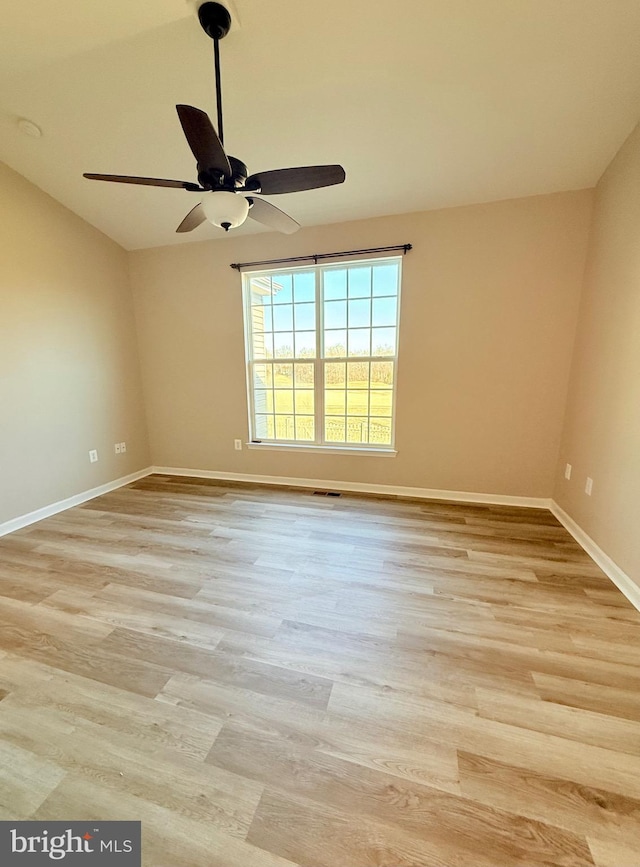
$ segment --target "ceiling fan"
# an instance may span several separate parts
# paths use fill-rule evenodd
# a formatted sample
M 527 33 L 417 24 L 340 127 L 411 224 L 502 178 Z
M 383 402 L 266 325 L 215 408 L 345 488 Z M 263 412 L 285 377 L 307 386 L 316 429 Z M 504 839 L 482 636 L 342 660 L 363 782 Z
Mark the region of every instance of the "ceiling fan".
M 227 35 L 231 26 L 231 17 L 226 7 L 217 2 L 201 2 L 198 9 L 198 15 L 201 26 L 214 43 L 214 53 L 218 133 L 205 112 L 190 105 L 177 105 L 176 109 L 185 136 L 197 163 L 198 183 L 184 181 L 142 177 L 85 173 L 84 178 L 121 183 L 184 189 L 191 192 L 203 193 L 200 201 L 183 219 L 176 231 L 182 233 L 191 231 L 207 220 L 226 231 L 241 225 L 248 217 L 286 234 L 297 231 L 301 227 L 294 219 L 270 203 L 256 196 L 281 194 L 314 189 L 343 183 L 346 177 L 344 169 L 339 165 L 323 165 L 289 168 L 260 172 L 249 175 L 246 165 L 238 159 L 225 153 L 223 125 L 219 46 L 219 41 Z

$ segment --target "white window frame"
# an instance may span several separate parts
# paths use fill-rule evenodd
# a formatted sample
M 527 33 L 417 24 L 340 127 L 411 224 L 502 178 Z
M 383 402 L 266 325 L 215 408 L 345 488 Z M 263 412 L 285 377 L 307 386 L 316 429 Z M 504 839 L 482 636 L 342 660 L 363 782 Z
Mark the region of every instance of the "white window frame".
M 332 262 L 322 265 L 284 267 L 242 272 L 246 379 L 247 383 L 249 440 L 246 447 L 261 450 L 286 450 L 320 453 L 364 454 L 392 457 L 398 453 L 395 448 L 396 426 L 397 389 L 402 281 L 402 256 L 387 256 L 343 262 Z M 324 356 L 324 306 L 322 273 L 333 269 L 338 270 L 355 266 L 375 265 L 382 262 L 398 264 L 396 319 L 394 325 L 396 329 L 396 355 L 372 356 L 348 356 L 344 357 Z M 387 444 L 356 443 L 325 441 L 324 436 L 325 419 L 324 412 L 324 367 L 326 363 L 341 362 L 372 362 L 393 361 L 391 429 L 391 442 Z M 315 281 L 315 307 L 316 358 L 277 358 L 253 359 L 252 309 L 250 283 L 252 279 L 280 274 L 313 273 Z M 314 365 L 314 400 L 315 440 L 257 439 L 255 431 L 255 409 L 253 365 L 262 363 L 287 364 L 305 363 Z M 377 296 L 370 295 L 371 301 Z

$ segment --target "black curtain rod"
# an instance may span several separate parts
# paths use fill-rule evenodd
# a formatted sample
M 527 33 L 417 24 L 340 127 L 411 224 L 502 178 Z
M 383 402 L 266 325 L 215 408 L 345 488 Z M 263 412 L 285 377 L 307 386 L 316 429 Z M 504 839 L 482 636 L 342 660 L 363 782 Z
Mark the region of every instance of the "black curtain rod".
M 275 264 L 280 264 L 307 261 L 313 261 L 316 265 L 319 260 L 330 258 L 335 258 L 384 252 L 401 251 L 405 254 L 412 249 L 412 244 L 405 244 L 403 245 L 398 245 L 332 253 L 312 254 L 304 256 L 259 261 L 244 263 L 233 263 L 230 267 L 237 270 L 244 268 Z

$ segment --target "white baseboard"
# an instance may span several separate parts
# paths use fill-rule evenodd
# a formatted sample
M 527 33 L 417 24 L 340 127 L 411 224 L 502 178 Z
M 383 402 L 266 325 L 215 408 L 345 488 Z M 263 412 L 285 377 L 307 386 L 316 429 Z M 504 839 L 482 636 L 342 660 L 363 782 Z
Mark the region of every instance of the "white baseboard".
M 594 541 L 553 499 L 550 506 L 551 512 L 593 560 L 626 597 L 636 609 L 640 611 L 640 588 Z
M 551 500 L 544 498 L 533 498 L 504 495 L 410 487 L 319 479 L 315 479 L 223 472 L 216 471 L 153 466 L 152 472 L 158 474 L 258 484 L 331 490 L 356 493 L 364 493 L 420 499 L 433 499 L 489 505 L 515 506 L 520 507 L 550 509 Z
M 153 470 L 149 467 L 134 473 L 49 505 L 1 524 L 0 525 L 0 537 L 16 531 L 104 494 L 129 484 L 149 475 Z

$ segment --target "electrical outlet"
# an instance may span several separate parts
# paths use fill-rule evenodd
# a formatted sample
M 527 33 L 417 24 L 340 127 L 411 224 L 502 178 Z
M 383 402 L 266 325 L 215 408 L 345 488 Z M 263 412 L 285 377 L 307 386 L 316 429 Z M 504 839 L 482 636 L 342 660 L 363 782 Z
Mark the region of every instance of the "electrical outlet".
M 121 453 L 126 453 L 127 449 L 126 442 L 121 442 L 120 445 L 120 449 Z
M 587 476 L 585 488 L 585 493 L 591 497 L 593 485 L 593 479 Z
M 120 454 L 121 452 L 121 445 L 120 443 L 116 443 L 114 446 L 115 454 Z
M 568 463 L 567 463 L 565 467 L 564 476 L 566 480 L 570 480 L 572 471 L 572 465 Z
M 242 450 L 242 440 L 240 439 L 236 439 L 235 438 L 234 443 L 235 450 Z
M 94 463 L 98 461 L 98 451 L 96 450 L 90 450 L 89 453 L 89 458 L 91 463 Z

